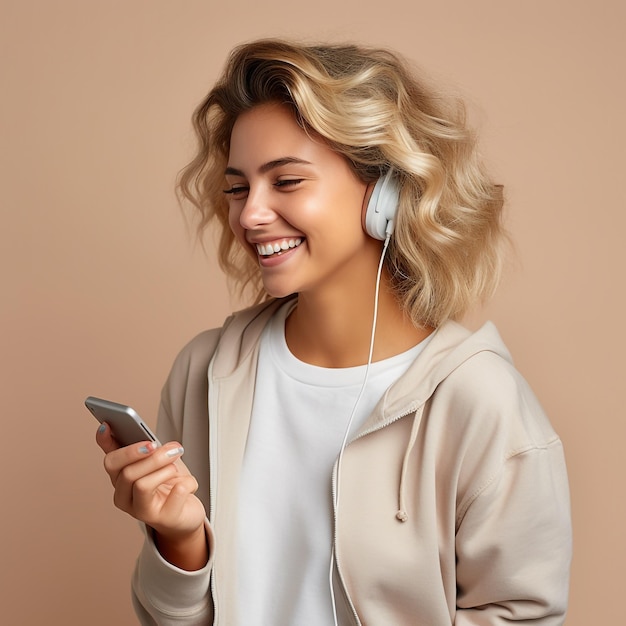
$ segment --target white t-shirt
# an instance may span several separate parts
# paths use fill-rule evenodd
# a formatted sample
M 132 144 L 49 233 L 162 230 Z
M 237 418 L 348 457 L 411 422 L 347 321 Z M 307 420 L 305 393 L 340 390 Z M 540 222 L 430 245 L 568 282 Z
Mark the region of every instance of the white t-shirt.
M 245 451 L 240 487 L 237 535 L 238 555 L 238 605 L 240 626 L 319 626 L 333 623 L 329 584 L 329 572 L 332 542 L 332 506 L 331 483 L 332 469 L 340 450 L 347 425 L 365 376 L 366 366 L 336 369 L 314 366 L 298 360 L 288 349 L 284 334 L 285 320 L 294 305 L 291 301 L 280 309 L 265 329 L 261 341 L 251 425 Z M 351 426 L 351 435 L 356 433 L 387 388 L 406 371 L 428 339 L 408 351 L 394 357 L 371 364 L 367 384 Z

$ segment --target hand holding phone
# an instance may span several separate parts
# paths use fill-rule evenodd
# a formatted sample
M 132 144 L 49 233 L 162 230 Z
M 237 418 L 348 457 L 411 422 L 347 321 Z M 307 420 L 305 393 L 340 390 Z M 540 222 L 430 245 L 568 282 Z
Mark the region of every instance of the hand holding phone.
M 114 502 L 117 507 L 153 529 L 158 550 L 165 559 L 180 568 L 192 571 L 204 567 L 208 558 L 208 546 L 204 522 L 206 514 L 203 504 L 195 494 L 198 487 L 198 483 L 180 458 L 184 451 L 178 442 L 171 442 L 161 445 L 157 438 L 131 407 L 91 396 L 84 401 L 86 406 L 99 422 L 106 422 L 110 428 L 110 433 L 99 433 L 96 439 L 106 453 L 104 465 L 115 491 Z M 147 441 L 154 444 L 138 446 L 133 444 Z

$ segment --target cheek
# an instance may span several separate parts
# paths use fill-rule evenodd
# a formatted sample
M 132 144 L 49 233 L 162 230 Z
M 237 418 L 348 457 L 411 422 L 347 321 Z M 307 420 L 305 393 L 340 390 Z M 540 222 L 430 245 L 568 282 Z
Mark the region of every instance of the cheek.
M 328 204 L 333 208 L 326 216 L 327 221 L 331 226 L 331 230 L 335 237 L 345 240 L 346 242 L 358 243 L 362 241 L 365 237 L 363 226 L 363 199 L 364 195 L 359 188 L 350 188 L 340 194 L 335 195 Z
M 365 198 L 368 191 L 368 185 L 361 181 L 355 179 L 351 171 L 344 171 L 341 176 L 338 176 L 338 181 L 335 187 L 337 190 L 330 204 L 335 208 L 334 215 L 338 227 L 347 235 L 351 234 L 357 239 L 361 237 L 363 233 L 363 219 Z

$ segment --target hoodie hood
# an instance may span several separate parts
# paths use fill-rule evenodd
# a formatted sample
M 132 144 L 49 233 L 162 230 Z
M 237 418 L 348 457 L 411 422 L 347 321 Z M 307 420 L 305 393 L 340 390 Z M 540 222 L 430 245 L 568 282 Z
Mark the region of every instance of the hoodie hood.
M 362 433 L 370 432 L 390 419 L 416 411 L 425 404 L 435 391 L 438 385 L 467 360 L 482 352 L 492 352 L 509 363 L 513 363 L 511 357 L 494 325 L 490 322 L 485 323 L 477 332 L 472 332 L 456 322 L 448 321 L 437 329 L 426 347 L 403 376 L 388 389 L 371 416 L 362 429 Z
M 398 508 L 395 518 L 402 523 L 407 522 L 409 518 L 405 504 L 406 482 L 410 458 L 417 440 L 425 405 L 440 384 L 456 369 L 474 356 L 483 352 L 492 352 L 511 364 L 511 357 L 494 325 L 488 321 L 479 331 L 473 333 L 456 322 L 448 321 L 436 330 L 429 343 L 404 375 L 389 388 L 356 438 L 373 432 L 389 424 L 399 418 L 412 415 L 413 422 L 403 457 L 398 488 Z

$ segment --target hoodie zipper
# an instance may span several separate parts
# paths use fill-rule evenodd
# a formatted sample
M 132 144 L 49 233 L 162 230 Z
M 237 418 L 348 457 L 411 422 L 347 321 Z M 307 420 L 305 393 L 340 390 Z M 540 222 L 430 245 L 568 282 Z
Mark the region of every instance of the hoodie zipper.
M 349 445 L 355 441 L 367 435 L 371 434 L 380 430 L 417 411 L 420 405 L 413 405 L 401 413 L 391 418 L 364 431 L 357 434 L 353 439 L 349 441 L 347 445 Z
M 336 548 L 337 544 L 337 522 L 338 522 L 336 493 L 337 481 L 338 459 L 333 469 L 331 485 L 333 508 L 333 541 L 332 550 L 334 557 L 334 566 L 337 572 L 341 589 L 343 593 L 344 599 L 347 603 L 354 619 L 355 626 L 361 626 L 361 623 L 353 603 L 348 592 L 339 564 L 337 552 Z M 332 586 L 332 579 L 330 583 Z M 336 606 L 333 608 L 336 610 Z
M 217 447 L 217 437 L 215 431 L 217 427 L 217 419 L 209 420 L 209 487 L 210 491 L 209 506 L 209 520 L 212 525 L 214 521 L 217 484 L 217 473 L 215 469 L 217 456 L 218 452 Z M 211 572 L 210 585 L 211 593 L 213 604 L 213 623 L 218 624 L 218 608 L 215 577 L 215 566 Z M 216 396 L 215 391 L 209 391 L 207 401 L 208 405 L 208 415 L 217 415 Z M 211 361 L 208 372 L 208 378 L 211 382 L 212 376 L 213 361 Z M 213 387 L 209 385 L 209 390 Z
M 343 575 L 340 566 L 336 548 L 337 544 L 337 529 L 338 521 L 337 502 L 336 498 L 337 492 L 337 479 L 341 477 L 336 474 L 340 468 L 339 458 L 337 458 L 333 469 L 331 485 L 331 493 L 333 505 L 333 547 L 334 561 L 342 592 L 351 612 L 356 626 L 361 626 L 361 622 L 359 618 L 354 605 L 347 589 Z M 358 434 L 347 443 L 346 447 L 355 441 L 365 436 L 381 430 L 386 427 L 415 412 L 418 408 L 412 407 L 386 421 Z

